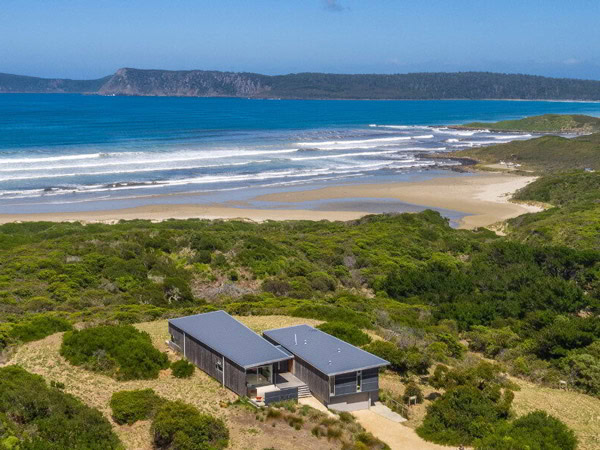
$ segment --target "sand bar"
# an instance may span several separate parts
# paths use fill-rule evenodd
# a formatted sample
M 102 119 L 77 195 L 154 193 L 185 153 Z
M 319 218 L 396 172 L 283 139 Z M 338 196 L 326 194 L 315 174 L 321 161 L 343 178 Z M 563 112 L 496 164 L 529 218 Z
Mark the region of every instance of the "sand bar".
M 485 226 L 530 212 L 536 212 L 542 209 L 536 206 L 510 202 L 510 198 L 513 193 L 537 178 L 508 174 L 485 173 L 469 177 L 441 177 L 419 182 L 392 183 L 386 184 L 361 184 L 329 187 L 321 189 L 298 192 L 289 192 L 265 195 L 256 199 L 264 201 L 293 202 L 343 198 L 391 198 L 414 204 L 453 210 L 468 214 L 460 223 L 460 228 L 473 228 Z
M 509 202 L 510 195 L 536 178 L 507 174 L 484 173 L 466 177 L 443 177 L 417 182 L 405 182 L 378 184 L 359 184 L 343 185 L 303 191 L 285 192 L 264 195 L 253 199 L 259 201 L 287 203 L 291 206 L 297 202 L 345 198 L 354 199 L 369 198 L 394 199 L 421 206 L 443 208 L 469 214 L 460 221 L 461 228 L 473 228 L 488 225 L 529 212 L 540 211 L 537 207 Z M 191 218 L 214 219 L 247 219 L 259 222 L 267 220 L 353 220 L 370 213 L 358 211 L 289 209 L 255 209 L 239 208 L 221 205 L 185 204 L 155 204 L 123 209 L 103 210 L 88 212 L 67 212 L 20 214 L 0 214 L 0 223 L 31 221 L 71 221 L 112 223 L 122 220 L 141 219 L 159 221 L 169 219 L 186 219 Z

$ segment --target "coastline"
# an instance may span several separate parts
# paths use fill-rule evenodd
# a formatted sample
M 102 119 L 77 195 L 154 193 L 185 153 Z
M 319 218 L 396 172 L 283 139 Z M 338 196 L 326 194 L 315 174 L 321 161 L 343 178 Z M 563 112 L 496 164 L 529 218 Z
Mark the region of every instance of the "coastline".
M 392 199 L 427 208 L 441 208 L 466 214 L 459 222 L 459 228 L 470 229 L 494 224 L 525 213 L 541 211 L 540 207 L 509 202 L 512 194 L 536 178 L 510 174 L 476 172 L 472 177 L 438 177 L 424 181 L 398 182 L 375 184 L 356 184 L 333 186 L 310 190 L 274 193 L 258 196 L 245 204 L 251 205 L 253 201 L 279 203 L 278 209 L 234 207 L 225 203 L 213 205 L 195 204 L 155 204 L 122 209 L 100 210 L 89 212 L 67 212 L 16 214 L 0 214 L 0 223 L 35 221 L 78 221 L 84 223 L 114 223 L 120 220 L 131 220 L 138 219 L 156 221 L 172 219 L 242 219 L 260 222 L 270 220 L 319 220 L 342 221 L 354 220 L 372 213 L 358 210 L 349 211 L 335 208 L 325 210 L 313 209 L 294 209 L 293 205 L 301 202 L 346 199 L 362 199 L 366 203 L 371 199 Z

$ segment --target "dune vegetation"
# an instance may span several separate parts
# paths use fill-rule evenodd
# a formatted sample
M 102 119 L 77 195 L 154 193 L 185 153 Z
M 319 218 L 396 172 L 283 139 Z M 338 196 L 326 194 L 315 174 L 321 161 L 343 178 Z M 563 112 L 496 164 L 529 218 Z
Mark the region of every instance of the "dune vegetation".
M 496 122 L 474 122 L 459 126 L 458 128 L 473 129 L 487 129 L 494 131 L 529 132 L 558 133 L 591 133 L 600 131 L 600 118 L 590 116 L 573 114 L 546 114 L 544 115 L 534 116 L 513 120 L 507 120 Z

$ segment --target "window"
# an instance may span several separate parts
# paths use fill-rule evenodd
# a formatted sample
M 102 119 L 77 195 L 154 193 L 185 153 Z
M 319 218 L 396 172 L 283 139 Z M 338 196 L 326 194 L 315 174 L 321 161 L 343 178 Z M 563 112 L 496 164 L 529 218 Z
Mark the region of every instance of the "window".
M 251 368 L 246 370 L 246 381 L 248 386 L 263 386 L 267 385 L 272 384 L 273 380 L 273 374 L 272 365 L 267 365 L 255 368 Z
M 335 394 L 335 376 L 330 376 L 329 380 L 330 390 L 330 395 L 334 396 Z
M 361 392 L 362 382 L 362 371 L 357 371 L 356 386 L 356 392 Z
M 222 362 L 221 361 L 217 361 L 216 363 L 216 367 L 217 371 L 218 371 L 222 372 L 223 370 Z

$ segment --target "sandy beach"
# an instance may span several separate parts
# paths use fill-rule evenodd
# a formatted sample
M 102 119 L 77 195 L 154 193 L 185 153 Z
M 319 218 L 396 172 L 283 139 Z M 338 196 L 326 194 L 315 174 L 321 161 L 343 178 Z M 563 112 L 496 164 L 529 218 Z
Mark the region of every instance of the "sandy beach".
M 200 218 L 205 219 L 246 219 L 259 222 L 267 220 L 318 220 L 345 221 L 359 218 L 370 213 L 362 211 L 292 209 L 293 203 L 332 199 L 364 199 L 365 203 L 372 199 L 393 199 L 419 206 L 443 208 L 467 214 L 460 222 L 460 227 L 469 229 L 493 224 L 529 212 L 539 211 L 539 207 L 509 202 L 512 193 L 531 182 L 536 178 L 505 174 L 485 173 L 466 177 L 443 177 L 417 182 L 404 182 L 380 184 L 357 184 L 336 186 L 310 190 L 269 194 L 253 199 L 262 202 L 290 203 L 290 208 L 264 209 L 233 207 L 225 204 L 217 205 L 191 204 L 157 204 L 124 209 L 104 210 L 88 212 L 68 212 L 25 214 L 0 214 L 0 223 L 31 221 L 71 221 L 112 223 L 122 220 L 143 219 L 157 221 L 172 219 Z

